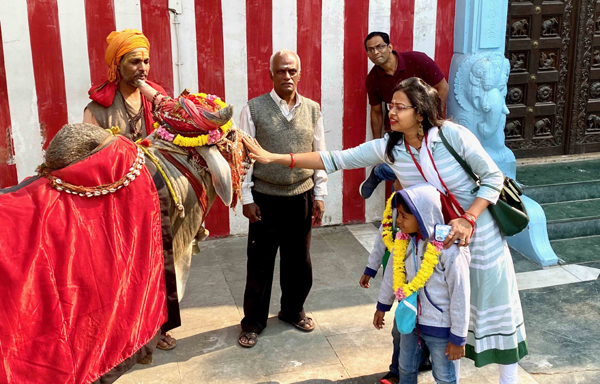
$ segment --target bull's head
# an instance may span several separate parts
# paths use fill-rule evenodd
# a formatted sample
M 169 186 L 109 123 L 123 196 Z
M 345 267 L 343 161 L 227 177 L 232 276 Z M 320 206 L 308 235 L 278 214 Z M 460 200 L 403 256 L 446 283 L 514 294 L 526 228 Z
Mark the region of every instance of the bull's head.
M 162 95 L 144 81 L 138 81 L 136 84 L 143 96 L 154 104 L 155 114 L 155 119 L 171 131 L 181 131 L 189 136 L 198 135 L 202 132 L 209 132 L 209 143 L 218 145 L 202 145 L 195 148 L 198 153 L 204 159 L 211 174 L 214 188 L 216 193 L 226 205 L 231 205 L 233 198 L 233 184 L 231 172 L 233 167 L 234 171 L 241 171 L 239 159 L 229 157 L 229 162 L 224 158 L 221 152 L 224 148 L 219 142 L 222 132 L 221 127 L 231 124 L 232 130 L 236 130 L 233 120 L 233 106 L 224 104 L 218 99 L 219 110 L 213 110 L 197 105 L 188 97 L 189 93 L 187 89 L 177 98 L 173 99 Z M 240 138 L 241 133 L 236 132 L 227 135 L 235 148 L 226 148 L 231 151 L 243 145 Z M 180 145 L 175 139 L 172 144 Z M 206 102 L 209 96 L 204 95 Z M 210 101 L 215 102 L 214 96 Z M 240 180 L 244 175 L 240 174 Z

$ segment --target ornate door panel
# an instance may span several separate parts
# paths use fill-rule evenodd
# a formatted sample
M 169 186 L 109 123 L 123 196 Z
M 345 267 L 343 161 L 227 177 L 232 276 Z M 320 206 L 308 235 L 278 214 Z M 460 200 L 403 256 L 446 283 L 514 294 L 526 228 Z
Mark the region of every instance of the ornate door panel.
M 508 83 L 507 104 L 509 112 L 505 129 L 506 145 L 519 157 L 531 157 L 563 154 L 565 150 L 565 127 L 568 122 L 569 113 L 566 109 L 569 85 L 568 78 L 572 63 L 569 59 L 571 47 L 572 9 L 572 0 L 556 1 L 532 0 L 510 0 L 508 16 L 506 53 L 511 65 L 511 69 Z
M 595 0 L 581 0 L 579 10 L 579 27 L 577 31 L 577 46 L 574 82 L 574 96 L 571 128 L 569 136 L 569 153 L 600 152 L 600 4 Z

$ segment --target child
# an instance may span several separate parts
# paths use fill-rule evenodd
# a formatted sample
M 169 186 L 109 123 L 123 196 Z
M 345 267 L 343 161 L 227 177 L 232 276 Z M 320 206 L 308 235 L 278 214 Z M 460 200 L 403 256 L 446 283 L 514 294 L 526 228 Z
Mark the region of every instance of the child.
M 369 280 L 375 277 L 380 267 L 383 266 L 383 273 L 385 274 L 390 254 L 385 245 L 381 237 L 382 231 L 382 225 L 379 228 L 379 235 L 369 256 L 367 265 L 361 278 L 360 277 L 359 285 L 363 288 L 367 289 L 370 288 Z M 392 360 L 387 374 L 380 378 L 380 384 L 398 384 L 399 380 L 399 372 L 398 367 L 400 344 L 400 335 L 395 325 L 392 330 L 393 344 L 393 349 Z M 419 370 L 423 370 L 420 366 Z M 423 360 L 429 360 L 424 358 Z
M 383 242 L 381 235 L 382 233 L 382 225 L 379 228 L 379 234 L 376 240 L 373 248 L 369 256 L 367 265 L 359 281 L 359 285 L 366 289 L 370 288 L 370 279 L 375 277 L 380 267 L 383 266 L 383 273 L 385 273 L 390 253 Z M 389 368 L 389 372 L 378 381 L 382 384 L 398 384 L 399 380 L 399 372 L 398 368 L 400 345 L 400 335 L 394 322 L 392 331 L 393 343 L 393 349 L 392 360 Z M 418 370 L 420 372 L 428 371 L 432 369 L 428 347 L 423 344 L 422 356 L 422 360 Z
M 439 192 L 430 184 L 419 184 L 398 192 L 390 198 L 384 214 L 383 237 L 387 247 L 393 249 L 383 278 L 373 322 L 377 329 L 381 329 L 384 323 L 385 312 L 390 310 L 395 297 L 402 299 L 418 292 L 417 324 L 413 332 L 401 336 L 399 363 L 400 383 L 417 383 L 417 371 L 421 358 L 421 340 L 429 348 L 433 365 L 433 376 L 437 383 L 457 383 L 454 361 L 464 356 L 469 319 L 470 295 L 469 269 L 470 255 L 468 247 L 458 247 L 454 245 L 445 251 L 441 244 L 434 241 L 434 225 L 443 222 Z M 392 234 L 393 205 L 397 210 L 396 223 L 401 231 L 394 241 Z M 400 254 L 405 247 L 406 251 Z

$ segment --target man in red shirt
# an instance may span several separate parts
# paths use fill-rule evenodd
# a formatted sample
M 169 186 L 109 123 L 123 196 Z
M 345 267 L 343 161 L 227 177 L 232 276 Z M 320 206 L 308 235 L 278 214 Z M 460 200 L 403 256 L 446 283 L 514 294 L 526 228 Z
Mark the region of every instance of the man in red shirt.
M 449 87 L 443 73 L 434 61 L 424 53 L 415 51 L 399 52 L 394 51 L 388 34 L 383 32 L 371 32 L 366 38 L 364 43 L 369 59 L 375 65 L 367 76 L 366 84 L 371 110 L 370 114 L 372 134 L 374 139 L 381 138 L 383 133 L 390 131 L 390 125 L 387 108 L 382 107 L 382 103 L 392 102 L 393 90 L 402 80 L 413 77 L 419 77 L 437 90 L 442 100 L 442 105 L 445 105 Z M 360 185 L 360 193 L 363 198 L 369 198 L 379 183 L 384 180 L 395 180 L 395 176 L 390 167 L 385 164 L 381 164 L 374 168 L 367 179 Z

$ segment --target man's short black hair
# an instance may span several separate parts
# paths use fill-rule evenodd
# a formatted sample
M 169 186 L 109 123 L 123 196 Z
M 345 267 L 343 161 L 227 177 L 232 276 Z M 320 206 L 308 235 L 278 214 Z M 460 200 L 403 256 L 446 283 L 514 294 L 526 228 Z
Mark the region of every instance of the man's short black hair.
M 390 43 L 390 39 L 388 34 L 384 32 L 375 31 L 368 34 L 364 41 L 364 45 L 366 50 L 367 48 L 367 41 L 371 39 L 376 36 L 380 36 L 383 40 L 385 44 L 389 45 Z

